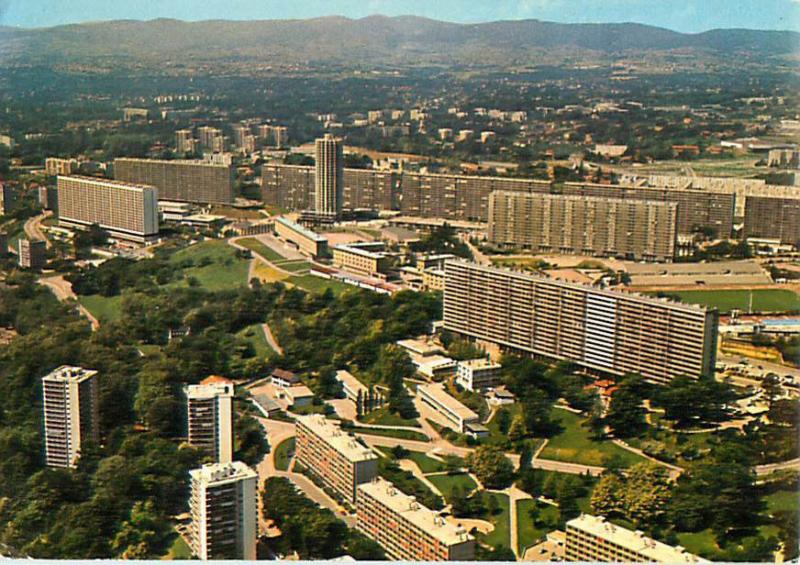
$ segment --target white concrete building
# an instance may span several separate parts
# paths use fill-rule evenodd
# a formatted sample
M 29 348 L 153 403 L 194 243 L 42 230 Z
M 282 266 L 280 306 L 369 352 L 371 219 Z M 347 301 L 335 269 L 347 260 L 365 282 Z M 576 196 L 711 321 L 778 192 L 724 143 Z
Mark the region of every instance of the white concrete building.
M 234 392 L 234 386 L 232 382 L 216 377 L 211 377 L 200 384 L 187 386 L 185 390 L 187 399 L 188 438 L 191 445 L 201 448 L 214 458 L 216 463 L 230 463 L 233 459 L 233 412 L 232 403 Z

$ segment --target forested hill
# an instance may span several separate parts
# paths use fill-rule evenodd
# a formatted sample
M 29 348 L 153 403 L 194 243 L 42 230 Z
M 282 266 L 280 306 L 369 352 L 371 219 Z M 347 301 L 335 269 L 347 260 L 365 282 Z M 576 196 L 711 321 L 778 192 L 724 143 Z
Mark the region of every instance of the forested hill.
M 762 31 L 739 29 L 713 30 L 696 34 L 684 34 L 657 27 L 631 23 L 609 24 L 564 24 L 534 20 L 503 21 L 475 24 L 457 24 L 409 16 L 397 17 L 372 16 L 360 19 L 330 17 L 300 20 L 228 21 L 218 20 L 195 22 L 161 19 L 143 22 L 126 20 L 34 29 L 0 28 L 0 61 L 7 63 L 75 63 L 103 60 L 123 60 L 128 63 L 167 62 L 172 63 L 248 59 L 275 65 L 319 63 L 389 65 L 403 64 L 500 65 L 605 57 L 619 57 L 657 53 L 727 55 L 742 54 L 759 58 L 795 54 L 800 46 L 800 34 L 788 31 Z

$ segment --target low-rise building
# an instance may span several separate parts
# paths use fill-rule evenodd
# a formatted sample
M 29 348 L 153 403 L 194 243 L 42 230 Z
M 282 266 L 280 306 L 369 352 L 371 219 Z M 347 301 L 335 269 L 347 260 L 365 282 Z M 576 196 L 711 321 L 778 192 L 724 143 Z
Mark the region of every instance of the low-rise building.
M 468 390 L 473 391 L 481 391 L 490 388 L 496 387 L 501 381 L 501 365 L 486 358 L 458 361 L 456 371 L 456 383 Z
M 441 269 L 427 269 L 422 272 L 422 289 L 431 292 L 439 291 L 443 292 L 445 288 L 445 271 Z
M 393 560 L 418 561 L 469 561 L 475 559 L 475 540 L 464 527 L 447 521 L 444 517 L 420 504 L 412 497 L 401 492 L 391 483 L 380 477 L 373 481 L 360 485 L 356 502 L 357 518 L 357 528 L 382 546 L 387 556 Z
M 278 368 L 275 368 L 270 375 L 271 383 L 276 386 L 285 388 L 301 384 L 301 381 L 298 375 L 290 371 Z
M 566 523 L 565 559 L 569 561 L 592 562 L 636 562 L 677 564 L 682 563 L 706 563 L 707 561 L 687 552 L 683 547 L 664 544 L 648 537 L 639 531 L 633 531 L 613 524 L 602 517 L 584 514 Z
M 52 158 L 46 158 L 45 163 L 45 173 L 50 176 L 69 175 L 76 173 L 80 167 L 77 159 L 59 158 L 50 157 Z
M 479 423 L 479 415 L 466 406 L 457 399 L 447 393 L 443 385 L 435 383 L 417 386 L 417 392 L 422 402 L 431 407 L 434 411 L 443 416 L 448 423 L 448 427 L 460 433 L 470 433 L 469 425 Z
M 389 270 L 392 258 L 383 251 L 385 245 L 381 242 L 367 242 L 333 246 L 333 264 L 345 270 L 358 274 L 370 277 L 385 277 Z
M 328 255 L 328 242 L 326 238 L 310 230 L 283 217 L 278 217 L 275 221 L 274 228 L 277 235 L 285 240 L 294 244 L 301 250 L 306 252 L 315 258 Z
M 421 271 L 429 269 L 444 269 L 444 263 L 448 260 L 453 260 L 457 258 L 454 254 L 430 254 L 428 255 L 423 255 L 416 258 L 416 267 Z
M 281 392 L 280 395 L 287 399 L 292 407 L 301 407 L 310 405 L 312 403 L 314 395 L 313 391 L 305 385 L 295 385 L 290 387 L 281 388 Z
M 295 458 L 296 462 L 318 477 L 326 486 L 349 503 L 356 502 L 358 485 L 371 481 L 377 476 L 378 456 L 356 438 L 342 431 L 338 422 L 330 420 L 318 414 L 297 417 Z
M 361 415 L 381 407 L 384 403 L 384 396 L 373 388 L 368 387 L 360 381 L 348 371 L 344 370 L 337 370 L 335 376 L 337 382 L 342 386 L 342 390 L 348 400 L 356 403 L 358 415 Z
M 411 355 L 411 361 L 415 366 L 418 373 L 430 379 L 441 380 L 451 376 L 455 373 L 457 365 L 456 361 L 448 357 L 439 355 L 434 355 L 421 357 L 419 356 Z

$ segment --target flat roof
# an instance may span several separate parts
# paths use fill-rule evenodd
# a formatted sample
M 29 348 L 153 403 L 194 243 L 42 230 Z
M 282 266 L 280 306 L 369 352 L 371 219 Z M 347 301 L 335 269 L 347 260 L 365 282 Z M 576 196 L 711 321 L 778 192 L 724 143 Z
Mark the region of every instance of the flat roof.
M 377 478 L 370 482 L 361 484 L 358 488 L 411 523 L 429 534 L 447 546 L 463 543 L 474 539 L 463 526 L 459 526 L 449 522 L 437 512 L 433 511 L 418 503 L 414 497 L 405 494 L 388 481 L 382 478 Z
M 215 163 L 208 161 L 202 160 L 177 159 L 173 160 L 153 159 L 126 157 L 116 157 L 114 161 L 125 161 L 151 163 L 191 166 L 203 166 L 228 169 L 232 166 L 219 163 Z
M 313 396 L 314 394 L 312 390 L 308 387 L 304 385 L 291 385 L 293 386 L 285 387 L 282 389 L 293 398 L 299 398 Z
M 327 242 L 327 238 L 294 222 L 291 221 L 282 216 L 280 216 L 275 219 L 276 222 L 280 223 L 306 237 L 319 243 L 323 242 Z
M 310 414 L 312 415 L 297 416 L 296 421 L 309 429 L 317 436 L 321 438 L 349 461 L 352 462 L 359 462 L 377 459 L 377 455 L 370 449 L 358 441 L 358 439 L 341 430 L 340 424 L 334 420 L 330 420 L 319 414 Z
M 467 367 L 471 369 L 498 369 L 503 368 L 501 364 L 494 362 L 489 359 L 484 357 L 480 358 L 459 361 L 458 364 Z
M 464 420 L 474 420 L 480 418 L 477 414 L 454 397 L 447 393 L 442 384 L 432 384 L 418 385 L 418 391 L 423 392 L 439 403 L 445 406 Z
M 67 382 L 72 381 L 81 382 L 97 374 L 97 371 L 76 366 L 62 365 L 44 377 L 43 380 L 58 381 L 62 381 Z
M 398 340 L 396 344 L 414 353 L 425 356 L 437 353 L 444 353 L 444 349 L 440 346 L 433 343 L 429 340 L 424 339 L 410 338 L 411 339 Z
M 232 383 L 218 383 L 212 382 L 212 383 L 189 385 L 185 387 L 186 393 L 188 398 L 197 399 L 203 399 L 212 398 L 220 396 L 224 396 L 233 397 L 234 387 Z
M 366 393 L 368 391 L 368 387 L 361 382 L 353 375 L 349 371 L 343 370 L 337 370 L 335 376 L 338 381 L 345 385 L 352 390 L 356 392 L 360 390 Z
M 256 478 L 258 477 L 257 473 L 243 462 L 239 461 L 232 462 L 223 464 L 219 463 L 205 465 L 198 469 L 191 470 L 190 474 L 193 479 L 210 485 L 217 484 L 222 484 L 243 479 Z
M 716 310 L 715 308 L 707 308 L 700 305 L 673 301 L 665 298 L 660 298 L 643 295 L 635 292 L 624 292 L 597 288 L 584 284 L 561 281 L 538 275 L 498 267 L 481 265 L 464 261 L 450 261 L 446 263 L 446 267 L 457 266 L 465 266 L 473 270 L 489 273 L 499 273 L 513 278 L 536 282 L 543 284 L 590 293 L 596 296 L 603 296 L 617 300 L 626 300 L 654 305 L 658 305 L 672 309 L 696 314 L 705 313 Z
M 386 253 L 382 251 L 374 252 L 352 244 L 343 244 L 332 247 L 334 251 L 343 251 L 349 253 L 351 253 L 365 257 L 378 260 L 387 257 Z
M 680 546 L 671 546 L 655 540 L 646 536 L 640 532 L 636 532 L 610 523 L 604 517 L 583 514 L 577 518 L 569 521 L 566 525 L 568 529 L 572 527 L 591 534 L 641 554 L 649 560 L 654 562 L 671 563 L 703 563 L 707 561 L 688 552 Z
M 128 182 L 119 180 L 79 175 L 57 175 L 57 183 L 61 181 L 62 179 L 67 181 L 74 180 L 100 185 L 104 185 L 132 190 L 157 190 L 157 188 L 152 185 Z
M 625 270 L 632 275 L 659 275 L 666 276 L 689 275 L 722 274 L 764 274 L 764 270 L 757 262 L 750 260 L 742 261 L 724 261 L 704 263 L 667 263 L 663 264 L 643 263 L 624 263 Z

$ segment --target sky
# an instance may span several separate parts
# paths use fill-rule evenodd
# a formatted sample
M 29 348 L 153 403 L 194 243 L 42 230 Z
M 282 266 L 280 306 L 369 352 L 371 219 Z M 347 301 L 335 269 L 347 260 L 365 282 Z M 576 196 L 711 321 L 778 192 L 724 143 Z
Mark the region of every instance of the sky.
M 119 19 L 147 20 L 162 17 L 190 20 L 223 19 L 243 20 L 305 18 L 334 15 L 356 18 L 377 14 L 393 16 L 410 14 L 448 21 L 470 23 L 509 19 L 535 19 L 560 22 L 638 22 L 690 33 L 719 28 L 779 29 L 800 31 L 800 0 L 0 0 L 0 25 L 24 27 L 46 27 L 60 24 Z

